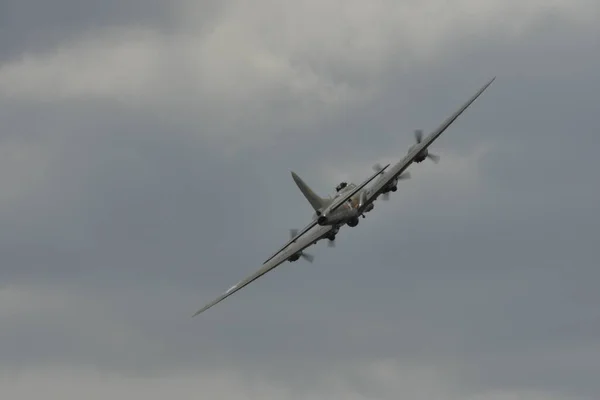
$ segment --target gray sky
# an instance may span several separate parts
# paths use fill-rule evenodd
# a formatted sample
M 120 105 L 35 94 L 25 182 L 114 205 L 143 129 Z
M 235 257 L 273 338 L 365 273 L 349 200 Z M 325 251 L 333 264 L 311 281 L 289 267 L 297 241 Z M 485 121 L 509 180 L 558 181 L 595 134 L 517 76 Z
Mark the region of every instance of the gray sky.
M 323 399 L 586 400 L 600 397 L 600 271 L 596 258 L 600 224 L 600 189 L 597 163 L 600 78 L 599 2 L 590 0 L 500 0 L 443 2 L 307 0 L 284 4 L 271 1 L 141 1 L 5 0 L 0 2 L 0 254 L 0 391 L 3 399 L 164 399 Z M 333 250 L 320 243 L 311 249 L 315 263 L 287 263 L 199 317 L 189 318 L 199 307 L 254 270 L 288 237 L 288 229 L 308 224 L 312 209 L 290 179 L 292 169 L 323 195 L 342 180 L 362 181 L 376 162 L 396 162 L 413 142 L 413 129 L 432 130 L 494 74 L 497 82 L 431 147 L 442 161 L 411 166 L 412 178 L 355 229 L 343 229 Z

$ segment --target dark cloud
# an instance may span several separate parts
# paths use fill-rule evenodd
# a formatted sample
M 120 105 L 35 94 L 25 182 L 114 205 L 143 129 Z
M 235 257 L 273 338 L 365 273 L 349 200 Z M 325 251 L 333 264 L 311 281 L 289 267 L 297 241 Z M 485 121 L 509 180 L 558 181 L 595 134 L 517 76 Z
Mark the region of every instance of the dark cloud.
M 600 141 L 595 133 L 598 53 L 593 53 L 592 33 L 566 24 L 552 31 L 543 25 L 518 41 L 495 37 L 465 38 L 440 60 L 417 71 L 384 74 L 385 91 L 369 106 L 353 106 L 316 125 L 298 127 L 267 121 L 226 125 L 255 136 L 271 129 L 273 140 L 237 150 L 232 156 L 201 136 L 206 131 L 225 127 L 209 115 L 201 126 L 150 112 L 125 110 L 108 102 L 82 101 L 35 105 L 2 99 L 2 142 L 37 148 L 39 159 L 16 163 L 15 176 L 29 176 L 43 158 L 43 179 L 0 207 L 0 251 L 3 255 L 0 291 L 20 287 L 57 299 L 32 313 L 1 315 L 0 352 L 4 363 L 25 368 L 42 364 L 88 365 L 135 374 L 174 374 L 183 369 L 235 364 L 297 385 L 317 377 L 330 366 L 370 359 L 400 359 L 408 365 L 431 365 L 452 370 L 466 383 L 465 393 L 489 390 L 536 390 L 594 397 L 600 392 L 594 373 L 599 370 L 600 297 L 594 285 L 600 277 L 595 255 L 599 225 L 595 151 Z M 289 228 L 304 226 L 312 212 L 290 178 L 289 170 L 295 170 L 323 194 L 335 186 L 320 170 L 324 166 L 369 162 L 396 151 L 399 158 L 412 143 L 413 128 L 433 129 L 493 74 L 499 80 L 433 146 L 442 159 L 439 165 L 413 165 L 412 177 L 388 203 L 378 203 L 371 217 L 339 235 L 336 250 L 321 243 L 314 248 L 315 264 L 287 263 L 200 317 L 190 320 L 192 312 L 256 268 L 287 236 Z M 142 7 L 125 2 L 85 8 L 85 15 L 77 12 L 77 5 L 54 5 L 37 29 L 48 33 L 70 14 L 68 31 L 86 30 L 96 25 L 125 24 L 141 21 L 160 21 L 167 14 L 158 3 Z M 16 39 L 4 47 L 10 55 L 39 46 L 34 34 L 15 31 Z M 475 172 L 469 181 L 454 163 L 457 157 L 467 158 Z M 10 8 L 22 20 L 32 7 L 21 1 Z M 479 160 L 471 156 L 483 144 L 490 148 Z
M 101 3 L 92 1 L 56 0 L 51 2 L 40 0 L 3 0 L 0 15 L 0 62 L 19 57 L 24 50 L 31 52 L 46 52 L 51 51 L 62 43 L 71 43 L 90 32 L 95 32 L 99 35 L 101 31 L 131 27 L 145 27 L 171 34 L 177 31 L 179 6 L 191 3 L 184 0 L 178 0 L 168 3 L 158 0 L 108 0 Z M 200 28 L 209 31 L 228 2 L 224 1 L 203 0 L 201 15 L 194 15 Z
M 169 26 L 169 8 L 166 3 L 155 0 L 146 1 L 130 0 L 121 1 L 113 0 L 100 3 L 89 1 L 59 0 L 50 2 L 35 0 L 26 0 L 22 1 L 4 0 L 2 6 L 2 12 L 0 18 L 0 61 L 4 61 L 19 55 L 25 49 L 32 51 L 43 51 L 49 47 L 54 47 L 62 41 L 67 40 L 73 40 L 90 29 L 100 29 L 112 26 L 116 27 L 129 24 L 140 25 Z

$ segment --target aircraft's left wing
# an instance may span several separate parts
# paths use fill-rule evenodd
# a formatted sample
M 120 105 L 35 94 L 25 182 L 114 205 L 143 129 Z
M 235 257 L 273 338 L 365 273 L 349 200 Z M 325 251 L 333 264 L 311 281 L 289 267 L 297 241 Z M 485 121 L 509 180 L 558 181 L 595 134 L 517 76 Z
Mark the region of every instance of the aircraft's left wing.
M 316 229 L 310 232 L 303 237 L 299 239 L 266 263 L 257 271 L 230 288 L 214 300 L 206 305 L 195 313 L 193 317 L 198 315 L 212 307 L 246 286 L 252 282 L 278 266 L 287 260 L 292 255 L 301 251 L 315 242 L 323 238 L 333 227 L 331 226 L 318 226 Z

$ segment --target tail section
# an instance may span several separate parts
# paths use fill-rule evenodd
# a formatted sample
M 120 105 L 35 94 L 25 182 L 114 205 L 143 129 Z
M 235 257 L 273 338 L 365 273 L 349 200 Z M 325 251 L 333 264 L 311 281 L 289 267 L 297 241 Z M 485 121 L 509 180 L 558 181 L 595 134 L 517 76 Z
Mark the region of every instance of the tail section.
M 315 211 L 321 210 L 327 207 L 331 203 L 331 199 L 322 198 L 315 193 L 299 176 L 292 171 L 291 173 L 294 180 L 298 187 L 305 197 L 309 202 Z

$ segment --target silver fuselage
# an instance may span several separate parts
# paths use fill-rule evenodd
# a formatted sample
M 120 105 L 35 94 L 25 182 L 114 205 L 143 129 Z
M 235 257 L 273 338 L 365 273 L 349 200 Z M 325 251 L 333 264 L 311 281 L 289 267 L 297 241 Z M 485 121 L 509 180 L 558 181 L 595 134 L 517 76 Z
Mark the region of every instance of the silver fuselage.
M 324 209 L 322 213 L 317 213 L 316 215 L 319 225 L 342 225 L 347 224 L 354 227 L 358 222 L 359 214 L 358 210 L 361 203 L 361 199 L 366 194 L 368 189 L 362 189 L 350 198 L 341 206 L 332 212 L 328 212 L 328 207 Z M 353 183 L 349 183 L 348 185 L 337 192 L 331 199 L 332 204 L 335 204 L 336 199 L 351 191 L 358 186 Z M 369 212 L 372 207 L 365 211 Z M 327 216 L 323 216 L 324 213 Z

